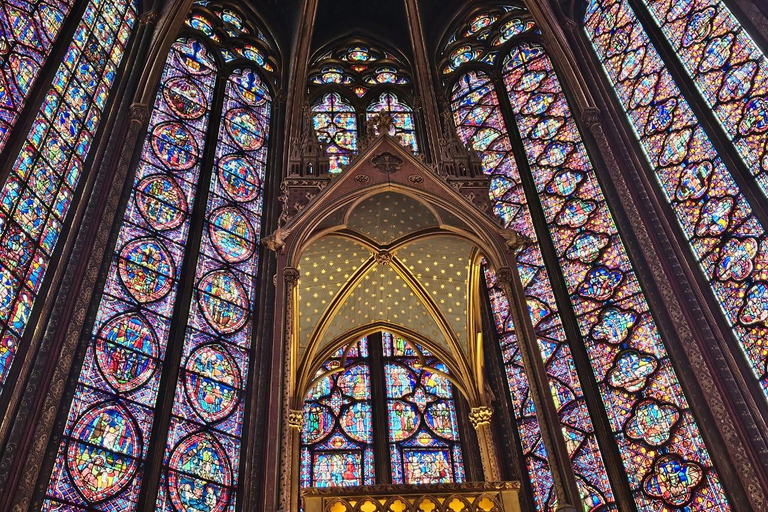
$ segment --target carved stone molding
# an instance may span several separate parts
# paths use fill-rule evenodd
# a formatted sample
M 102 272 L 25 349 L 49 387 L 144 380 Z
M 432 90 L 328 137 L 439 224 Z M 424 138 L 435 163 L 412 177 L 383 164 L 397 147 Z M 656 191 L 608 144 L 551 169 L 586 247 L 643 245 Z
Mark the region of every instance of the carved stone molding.
M 140 25 L 146 25 L 155 23 L 158 17 L 156 11 L 150 10 L 140 15 L 138 20 Z
M 591 129 L 600 123 L 601 117 L 601 112 L 599 108 L 595 107 L 588 107 L 583 110 L 581 118 L 584 124 Z
M 144 124 L 147 120 L 149 116 L 149 109 L 146 104 L 136 103 L 132 103 L 129 108 L 129 116 L 131 123 L 135 122 L 140 124 Z
M 396 172 L 402 168 L 406 163 L 399 157 L 389 152 L 385 152 L 376 155 L 371 158 L 371 164 L 379 171 L 386 174 L 391 174 Z
M 477 429 L 485 425 L 489 425 L 493 415 L 493 408 L 486 406 L 479 406 L 471 408 L 471 409 L 468 415 L 469 420 L 473 427 L 473 428 Z

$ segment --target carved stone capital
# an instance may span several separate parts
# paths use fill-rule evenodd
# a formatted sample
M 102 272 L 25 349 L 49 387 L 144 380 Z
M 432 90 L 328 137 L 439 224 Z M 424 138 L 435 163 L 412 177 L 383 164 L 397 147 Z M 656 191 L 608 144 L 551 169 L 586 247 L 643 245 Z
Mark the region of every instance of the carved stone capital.
M 299 410 L 295 410 L 291 409 L 288 414 L 288 423 L 289 427 L 297 430 L 301 430 L 303 426 L 303 411 Z
M 496 279 L 499 284 L 512 284 L 513 280 L 513 270 L 509 267 L 502 267 L 497 269 L 495 273 Z
M 380 265 L 389 265 L 392 261 L 393 256 L 390 252 L 386 251 L 381 251 L 375 255 L 376 262 Z
M 468 415 L 469 420 L 473 427 L 476 429 L 480 428 L 481 426 L 490 424 L 491 419 L 493 415 L 493 409 L 488 406 L 479 406 L 477 407 L 472 407 Z
M 149 114 L 149 109 L 146 104 L 138 103 L 132 103 L 129 108 L 129 115 L 131 122 L 135 122 L 140 124 L 144 124 L 148 118 Z
M 300 275 L 299 271 L 295 268 L 291 267 L 286 267 L 283 271 L 283 276 L 286 283 L 290 285 L 294 285 L 299 281 Z
M 600 123 L 601 112 L 599 108 L 595 107 L 586 107 L 582 113 L 582 120 L 584 124 L 590 128 L 592 128 Z
M 158 17 L 156 11 L 150 10 L 140 15 L 138 20 L 140 25 L 144 25 L 152 24 L 156 21 Z

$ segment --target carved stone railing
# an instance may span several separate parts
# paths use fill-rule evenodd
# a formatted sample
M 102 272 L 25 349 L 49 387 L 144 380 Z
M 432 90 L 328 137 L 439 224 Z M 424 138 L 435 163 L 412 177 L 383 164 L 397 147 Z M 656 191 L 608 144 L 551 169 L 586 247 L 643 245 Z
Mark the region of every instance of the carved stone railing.
M 404 485 L 381 485 L 339 488 L 312 488 L 302 490 L 303 512 L 520 512 L 519 497 L 520 484 L 516 482 L 473 482 L 458 484 Z

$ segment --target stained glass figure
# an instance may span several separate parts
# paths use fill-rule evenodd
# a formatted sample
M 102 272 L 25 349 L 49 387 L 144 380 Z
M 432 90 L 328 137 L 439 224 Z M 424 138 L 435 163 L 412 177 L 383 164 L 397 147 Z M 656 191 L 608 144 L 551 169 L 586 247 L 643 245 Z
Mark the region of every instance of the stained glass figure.
M 672 46 L 686 71 L 702 93 L 704 99 L 726 131 L 764 193 L 768 196 L 768 154 L 765 149 L 768 142 L 768 59 L 722 0 L 695 0 L 684 2 L 674 2 L 670 0 L 643 0 L 646 6 Z
M 382 335 L 392 475 L 392 482 L 398 484 L 421 484 L 463 482 L 465 478 L 463 460 L 452 387 L 446 376 L 448 372 L 447 368 L 423 348 L 411 346 L 403 339 L 384 331 Z M 424 359 L 419 358 L 419 351 Z
M 395 123 L 391 126 L 389 134 L 399 138 L 403 145 L 410 148 L 414 153 L 418 153 L 413 111 L 408 105 L 404 103 L 392 92 L 386 92 L 381 95 L 378 100 L 372 103 L 367 109 L 367 119 L 371 119 L 378 113 L 382 113 L 389 114 Z
M 271 96 L 261 77 L 250 68 L 232 71 L 227 81 L 214 165 L 209 188 L 204 234 L 197 262 L 195 296 L 190 308 L 182 359 L 182 368 L 176 389 L 165 459 L 167 478 L 158 496 L 157 510 L 184 510 L 194 505 L 197 511 L 211 512 L 223 510 L 238 497 L 236 487 L 244 411 L 244 396 L 253 328 L 253 309 L 258 262 L 257 248 L 261 223 L 262 185 L 265 175 L 271 107 Z M 202 444 L 216 464 L 216 471 L 205 473 L 205 458 L 201 458 L 199 468 L 185 468 L 185 454 L 192 442 Z
M 63 24 L 75 2 L 71 0 L 21 0 L 23 1 L 5 2 L 0 7 L 0 151 L 3 149 L 44 63 L 48 58 Z M 115 20 L 119 25 L 122 9 L 118 8 Z
M 341 487 L 374 484 L 372 398 L 367 337 L 362 339 L 338 351 L 318 370 L 311 388 L 305 400 L 301 444 L 301 470 L 300 477 L 302 487 Z
M 698 510 L 730 510 L 717 473 L 712 466 L 707 449 L 691 412 L 612 217 L 551 62 L 541 46 L 533 43 L 523 43 L 513 48 L 504 62 L 504 83 L 523 143 L 538 197 L 542 207 L 596 380 L 627 474 L 632 476 L 630 484 L 638 509 L 655 502 L 654 507 L 691 505 Z M 678 422 L 648 417 L 649 406 L 678 417 Z M 634 430 L 635 440 L 626 431 L 626 420 L 632 425 L 644 425 Z M 672 483 L 684 473 L 690 477 L 681 486 Z M 639 411 L 634 408 L 642 402 L 647 406 Z
M 51 86 L 7 178 L 0 189 L 0 387 L 4 384 L 16 355 L 61 232 L 70 219 L 70 207 L 77 191 L 85 162 L 108 100 L 108 92 L 113 85 L 137 15 L 136 4 L 130 1 L 91 0 L 78 25 L 77 32 L 56 72 Z M 0 7 L 0 26 L 3 32 L 0 42 L 0 148 L 4 143 L 8 128 L 15 118 L 6 114 L 18 111 L 33 80 L 68 9 L 67 3 L 55 2 L 30 4 L 26 2 L 3 3 Z M 4 57 L 2 44 L 9 53 Z
M 189 217 L 194 204 L 202 154 L 216 74 L 216 65 L 207 48 L 197 39 L 179 39 L 172 46 L 162 76 L 141 158 L 122 223 L 104 291 L 97 310 L 96 319 L 46 496 L 43 510 L 115 510 L 136 511 L 162 367 L 167 348 L 172 314 L 177 299 L 178 281 L 189 230 Z M 202 436 L 185 438 L 189 458 L 179 464 L 196 465 L 202 456 L 222 465 L 218 441 Z M 225 356 L 211 349 L 196 356 L 211 363 Z M 218 375 L 205 382 L 211 385 L 226 381 L 227 377 Z M 207 409 L 200 414 L 215 415 L 219 409 Z
M 330 160 L 330 173 L 340 172 L 349 162 L 351 158 L 357 151 L 357 120 L 354 106 L 339 94 L 334 92 L 324 95 L 312 108 L 312 117 L 313 127 L 320 142 L 327 145 L 326 151 Z
M 714 148 L 632 10 L 624 0 L 594 0 L 589 3 L 585 16 L 585 29 L 637 136 L 660 187 L 676 218 L 696 258 L 764 391 L 768 396 L 767 353 L 764 348 L 764 341 L 768 335 L 768 285 L 768 247 L 765 229 Z M 765 58 L 756 62 L 743 41 L 730 32 L 716 41 L 734 40 L 734 44 L 723 49 L 722 58 L 726 60 L 732 51 L 737 62 L 763 63 Z M 733 119 L 746 115 L 746 99 L 730 100 L 724 97 L 723 104 L 744 105 L 732 113 Z M 683 16 L 699 2 L 683 2 L 670 18 Z M 722 72 L 710 67 L 698 80 L 718 79 Z M 728 31 L 727 16 L 722 12 L 718 18 L 723 23 L 716 29 Z M 745 134 L 744 143 L 748 145 L 759 138 L 756 133 Z M 692 62 L 694 50 L 685 50 L 680 57 Z M 730 93 L 725 84 L 722 90 L 727 97 Z M 701 26 L 707 35 L 709 22 Z M 712 59 L 717 59 L 717 52 L 713 51 Z M 623 43 L 617 46 L 613 40 L 619 40 Z M 697 49 L 700 44 L 692 39 Z
M 532 320 L 558 409 L 558 415 L 567 433 L 572 450 L 570 456 L 584 502 L 592 507 L 613 503 L 613 496 L 575 366 L 551 283 L 539 245 L 535 243 L 518 254 L 518 268 L 522 278 Z M 491 199 L 496 212 L 506 224 L 536 241 L 537 237 L 509 137 L 506 130 L 494 86 L 486 74 L 472 71 L 460 77 L 450 97 L 458 136 L 462 142 L 481 154 L 484 172 L 492 176 Z M 535 491 L 534 498 L 538 510 L 555 510 L 553 482 L 521 359 L 517 335 L 510 315 L 509 306 L 501 291 L 494 286 L 494 277 L 487 275 L 496 326 L 502 351 L 528 474 Z

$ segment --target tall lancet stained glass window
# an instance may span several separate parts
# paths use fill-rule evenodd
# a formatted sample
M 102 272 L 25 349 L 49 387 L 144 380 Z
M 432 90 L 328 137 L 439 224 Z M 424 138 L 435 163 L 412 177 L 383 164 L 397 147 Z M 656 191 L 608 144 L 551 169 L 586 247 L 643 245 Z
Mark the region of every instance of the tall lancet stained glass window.
M 23 136 L 21 147 L 0 190 L 0 390 L 4 385 L 27 328 L 34 305 L 63 229 L 70 220 L 73 201 L 78 194 L 84 167 L 107 104 L 108 94 L 114 83 L 137 15 L 136 1 L 91 0 L 78 23 L 76 33 L 54 75 L 52 84 L 28 133 Z M 0 6 L 0 104 L 0 147 L 31 85 L 50 48 L 69 5 L 55 1 L 51 3 L 3 2 Z
M 768 240 L 765 229 L 710 140 L 631 7 L 623 0 L 591 0 L 585 15 L 585 30 L 641 145 L 662 193 L 674 212 L 682 231 L 764 392 L 768 396 L 768 352 L 764 349 L 768 330 Z M 676 27 L 680 24 L 678 17 L 692 16 L 684 50 L 680 50 L 681 58 L 690 65 L 700 57 L 700 46 L 713 29 L 723 33 L 706 45 L 711 54 L 698 65 L 694 78 L 717 112 L 727 112 L 728 120 L 721 120 L 725 126 L 739 122 L 732 135 L 744 158 L 754 161 L 752 148 L 760 144 L 767 128 L 763 92 L 765 59 L 749 48 L 747 35 L 737 27 L 719 4 L 701 11 L 688 9 L 700 2 L 684 2 L 666 18 Z M 754 80 L 737 81 L 725 68 L 711 66 L 716 62 L 733 59 L 733 66 L 722 64 L 738 74 L 753 69 Z M 750 164 L 750 168 L 762 183 L 757 164 Z M 712 27 L 714 10 L 718 10 L 718 26 Z M 713 84 L 720 81 L 722 85 L 713 97 Z M 671 38 L 675 30 L 665 26 Z
M 399 138 L 404 146 L 416 153 L 419 147 L 417 139 L 416 118 L 409 99 L 413 98 L 412 79 L 405 59 L 391 52 L 376 47 L 352 37 L 331 50 L 322 50 L 313 58 L 308 75 L 311 96 L 316 98 L 311 109 L 313 128 L 319 141 L 326 145 L 326 152 L 330 160 L 330 173 L 340 172 L 358 151 L 359 138 L 378 135 L 375 130 L 369 135 L 366 122 L 379 113 L 389 114 L 394 122 L 389 134 Z
M 629 481 L 611 483 L 628 487 L 639 509 L 730 510 L 729 504 L 683 392 L 603 196 L 601 188 L 552 65 L 543 48 L 521 32 L 507 41 L 495 56 L 487 44 L 476 44 L 465 61 L 487 63 L 489 74 L 498 69 L 502 78 L 494 81 L 478 70 L 464 74 L 453 87 L 453 105 L 459 137 L 481 152 L 487 173 L 499 173 L 493 144 L 508 130 L 519 133 L 525 153 L 516 155 L 523 169 L 531 169 L 531 178 L 522 181 L 515 165 L 500 169 L 502 174 L 513 183 L 500 190 L 493 184 L 491 194 L 498 211 L 509 224 L 522 210 L 505 208 L 503 201 L 525 201 L 524 193 L 511 194 L 516 183 L 536 201 L 528 206 L 544 218 L 546 225 L 537 227 L 535 236 L 553 246 L 557 259 L 546 263 L 563 277 L 568 294 L 552 298 L 564 312 L 574 316 L 580 328 L 574 339 L 560 338 L 560 343 L 569 346 L 550 371 L 553 344 L 542 344 L 540 329 L 552 312 L 530 292 L 533 274 L 523 252 L 518 260 L 534 325 L 536 329 L 557 407 L 561 407 L 561 391 L 563 370 L 576 367 L 569 351 L 584 351 L 599 387 L 603 406 Z M 513 400 L 516 404 L 527 398 L 527 383 L 519 366 L 519 353 L 508 318 L 508 305 L 494 287 L 491 296 Z M 581 443 L 586 429 L 575 429 L 561 417 L 569 449 Z M 528 472 L 534 488 L 546 489 L 551 480 L 547 473 Z M 598 483 L 590 491 L 598 491 L 609 483 L 592 467 L 587 469 L 588 481 Z M 513 117 L 494 120 L 492 113 L 501 101 L 508 102 Z M 529 444 L 524 436 L 535 430 L 523 414 L 518 413 L 525 453 Z M 461 69 L 465 62 L 450 62 L 452 45 L 469 44 L 458 38 L 447 47 L 448 65 Z M 579 481 L 585 503 L 609 496 L 587 491 Z M 491 13 L 474 18 L 491 27 L 496 21 Z M 585 477 L 574 463 L 577 480 Z M 487 284 L 495 286 L 492 274 Z
M 235 509 L 243 415 L 243 396 L 247 381 L 258 261 L 256 256 L 271 109 L 270 72 L 277 66 L 261 33 L 232 9 L 209 2 L 194 5 L 186 23 L 190 27 L 171 47 L 160 83 L 141 156 L 119 232 L 104 292 L 100 298 L 96 318 L 46 495 L 45 510 L 136 510 L 147 472 L 161 473 L 160 489 L 146 489 L 150 496 L 158 491 L 157 509 L 222 511 Z M 195 267 L 193 293 L 180 293 L 181 269 Z M 147 467 L 149 446 L 166 448 L 161 468 Z M 179 382 L 168 382 L 161 390 L 160 375 L 172 367 L 178 365 Z M 159 394 L 176 393 L 167 411 L 156 409 Z M 193 222 L 192 211 L 200 201 L 205 203 L 204 222 Z M 169 432 L 158 431 L 156 418 L 171 413 Z M 169 358 L 172 353 L 182 353 L 179 361 Z M 200 239 L 198 251 L 189 250 Z
M 520 7 L 509 6 L 478 13 L 464 26 L 456 29 L 445 50 L 446 60 L 440 67 L 445 75 L 457 77 L 450 98 L 459 141 L 480 153 L 485 173 L 491 174 L 491 198 L 495 211 L 507 225 L 524 234 L 536 242 L 538 238 L 518 167 L 502 114 L 497 88 L 489 77 L 501 46 L 520 34 L 537 32 L 527 12 Z M 518 254 L 518 264 L 538 342 L 567 442 L 572 448 L 569 455 L 584 503 L 592 507 L 613 504 L 613 493 L 596 439 L 592 418 L 587 408 L 581 383 L 576 370 L 551 279 L 538 243 L 534 243 Z M 518 339 L 506 300 L 495 284 L 495 277 L 488 272 L 487 277 L 497 331 L 502 350 L 524 458 L 534 493 L 534 501 L 538 510 L 555 510 L 553 481 L 529 389 L 529 382 L 523 369 Z M 478 62 L 484 63 L 488 71 L 461 71 L 468 62 L 476 67 Z M 470 47 L 472 52 L 459 51 L 463 47 Z
M 370 336 L 340 349 L 320 367 L 304 403 L 304 419 L 301 442 L 301 487 L 337 487 L 379 483 L 391 479 L 393 483 L 418 484 L 463 482 L 465 478 L 463 457 L 452 387 L 448 379 L 446 367 L 428 352 L 388 332 Z M 385 476 L 374 474 L 374 458 L 389 462 L 391 474 Z M 374 444 L 373 424 L 387 432 L 387 445 Z M 371 368 L 373 360 L 381 361 L 382 368 Z M 373 397 L 383 397 L 379 402 Z

